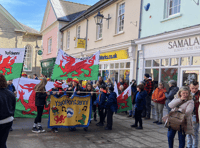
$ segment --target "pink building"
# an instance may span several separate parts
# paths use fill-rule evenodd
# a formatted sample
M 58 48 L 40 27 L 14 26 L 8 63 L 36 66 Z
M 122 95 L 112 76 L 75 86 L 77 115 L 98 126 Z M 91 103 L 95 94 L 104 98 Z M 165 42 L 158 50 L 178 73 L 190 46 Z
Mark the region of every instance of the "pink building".
M 42 70 L 42 74 L 47 76 L 50 77 L 51 75 L 57 54 L 58 49 L 62 49 L 62 43 L 63 37 L 61 32 L 60 31 L 61 28 L 66 25 L 85 12 L 90 6 L 71 2 L 62 0 L 48 0 L 47 3 L 45 13 L 43 18 L 43 22 L 41 28 L 42 39 L 43 43 L 42 42 L 43 48 L 43 53 L 41 63 Z

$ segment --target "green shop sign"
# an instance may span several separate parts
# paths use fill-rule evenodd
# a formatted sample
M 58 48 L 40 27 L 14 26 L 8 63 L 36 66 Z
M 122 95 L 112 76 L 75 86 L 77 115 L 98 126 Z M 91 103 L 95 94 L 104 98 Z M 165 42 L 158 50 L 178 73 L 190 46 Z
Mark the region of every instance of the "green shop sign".
M 43 53 L 43 51 L 42 50 L 38 50 L 38 55 L 42 55 Z

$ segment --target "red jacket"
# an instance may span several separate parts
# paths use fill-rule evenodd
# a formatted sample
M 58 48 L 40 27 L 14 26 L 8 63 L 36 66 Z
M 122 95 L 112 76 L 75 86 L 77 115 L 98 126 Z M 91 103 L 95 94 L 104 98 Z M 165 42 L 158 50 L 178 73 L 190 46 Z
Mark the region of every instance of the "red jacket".
M 199 91 L 195 94 L 195 98 L 194 103 L 195 108 L 196 120 L 198 124 L 199 122 L 199 115 L 198 111 L 200 103 L 199 100 L 200 95 L 200 91 Z
M 124 90 L 129 86 L 124 82 L 123 87 L 124 85 Z M 118 85 L 117 86 L 117 87 L 119 91 L 120 84 L 121 86 L 120 82 L 116 84 Z
M 166 97 L 165 96 L 166 88 L 162 89 L 156 88 L 156 89 L 153 94 L 152 97 L 152 99 L 154 102 L 162 104 L 165 104 L 165 99 Z M 154 101 L 155 99 L 158 101 Z
M 149 79 L 145 81 L 144 91 L 145 89 L 150 97 L 151 96 L 153 91 L 153 84 L 152 80 Z

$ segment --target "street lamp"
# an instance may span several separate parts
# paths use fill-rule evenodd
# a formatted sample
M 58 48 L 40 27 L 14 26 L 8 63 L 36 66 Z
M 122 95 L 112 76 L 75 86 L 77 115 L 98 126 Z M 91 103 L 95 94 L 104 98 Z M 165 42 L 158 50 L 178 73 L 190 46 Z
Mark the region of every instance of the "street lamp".
M 35 52 L 35 75 L 37 71 L 36 69 L 37 59 L 37 53 L 40 47 L 36 44 L 35 49 L 36 49 Z
M 104 15 L 102 15 L 99 11 L 98 14 L 95 16 L 94 17 L 96 25 L 101 25 L 103 21 L 103 19 L 106 19 L 108 22 L 108 30 L 109 28 L 109 21 L 111 18 L 109 14 L 108 13 L 108 18 L 105 18 Z

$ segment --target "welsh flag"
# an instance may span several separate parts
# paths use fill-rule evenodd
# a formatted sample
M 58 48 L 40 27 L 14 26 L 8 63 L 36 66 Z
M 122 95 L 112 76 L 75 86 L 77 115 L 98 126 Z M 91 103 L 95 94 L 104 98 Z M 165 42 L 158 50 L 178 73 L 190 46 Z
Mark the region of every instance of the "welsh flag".
M 93 55 L 89 57 L 83 58 L 76 58 L 71 56 L 67 54 L 62 50 L 59 50 L 56 60 L 52 76 L 52 79 L 62 80 L 66 80 L 69 78 L 76 78 L 79 80 L 98 80 L 99 68 L 99 57 L 100 53 L 99 51 Z
M 25 78 L 19 78 L 13 80 L 13 85 L 15 86 L 17 93 L 17 99 L 15 113 L 15 117 L 31 118 L 35 118 L 37 114 L 37 108 L 35 105 L 35 93 L 34 88 L 39 82 L 40 84 L 40 80 L 37 80 Z M 49 111 L 50 106 L 46 104 L 44 108 L 43 115 L 43 117 L 48 117 Z M 46 89 L 46 91 L 48 91 L 52 89 L 54 87 L 53 82 L 47 82 Z M 47 103 L 49 102 L 49 98 L 47 98 Z
M 25 51 L 25 49 L 23 48 L 8 49 L 10 48 L 6 49 L 0 49 L 0 74 L 3 74 L 5 76 L 6 80 L 11 80 L 22 77 L 21 76 L 21 74 L 23 66 Z
M 123 111 L 127 111 L 132 109 L 132 105 L 131 92 L 131 86 L 133 85 L 130 85 L 124 92 L 117 97 L 118 111 L 118 113 Z

